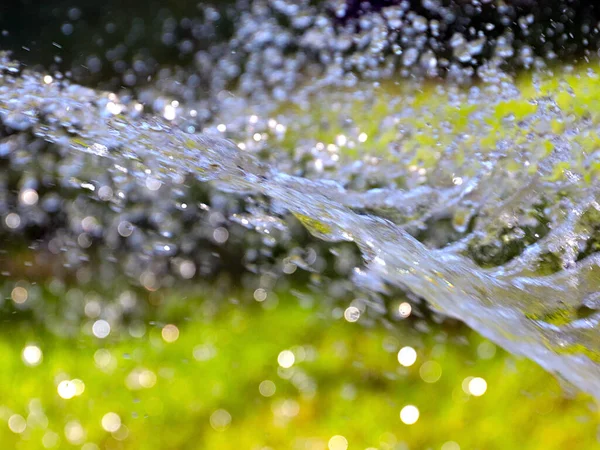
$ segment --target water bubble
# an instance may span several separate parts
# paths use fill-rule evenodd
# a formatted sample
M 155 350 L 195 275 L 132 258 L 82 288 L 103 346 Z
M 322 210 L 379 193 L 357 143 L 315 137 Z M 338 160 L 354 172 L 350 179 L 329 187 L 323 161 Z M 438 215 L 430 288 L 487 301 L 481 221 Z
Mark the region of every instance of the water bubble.
M 254 291 L 254 299 L 258 302 L 264 302 L 267 298 L 267 292 L 266 290 L 262 288 L 259 288 Z
M 121 104 L 113 101 L 109 101 L 106 105 L 106 109 L 109 113 L 113 115 L 117 115 L 121 114 L 124 110 L 124 106 Z
M 108 186 L 101 186 L 98 190 L 98 196 L 101 200 L 108 201 L 112 199 L 113 195 L 113 189 Z
M 157 191 L 161 188 L 162 182 L 156 178 L 148 177 L 145 183 L 147 188 L 151 191 Z
M 171 121 L 175 120 L 176 116 L 177 116 L 177 112 L 176 108 L 171 105 L 166 105 L 163 112 L 163 116 L 166 120 Z
M 355 322 L 359 320 L 361 313 L 359 309 L 353 306 L 349 306 L 344 312 L 344 317 L 346 321 L 351 322 Z
M 111 328 L 110 324 L 106 321 L 101 319 L 96 321 L 95 321 L 92 327 L 92 331 L 94 335 L 98 338 L 103 339 L 107 337 L 110 334 Z
M 20 200 L 22 204 L 29 206 L 35 205 L 38 201 L 39 197 L 38 192 L 33 189 L 24 189 L 20 194 Z
M 9 213 L 5 218 L 5 222 L 8 228 L 13 229 L 15 229 L 19 227 L 21 223 L 21 219 L 19 215 L 15 213 Z
M 181 275 L 181 277 L 185 279 L 189 279 L 193 278 L 196 272 L 196 266 L 193 261 L 187 260 L 183 261 L 182 261 L 179 267 L 179 271 Z
M 413 47 L 407 49 L 402 56 L 402 64 L 405 66 L 411 66 L 415 64 L 419 56 L 419 50 Z
M 218 227 L 220 228 L 215 229 L 213 233 L 213 238 L 216 243 L 223 244 L 227 241 L 229 237 L 229 233 L 227 229 L 223 227 Z
M 22 304 L 26 302 L 29 296 L 28 290 L 24 288 L 25 287 L 17 286 L 12 290 L 11 294 L 11 298 L 15 304 Z
M 74 29 L 73 25 L 69 23 L 66 23 L 61 26 L 61 30 L 64 35 L 67 36 L 71 35 L 73 33 Z
M 130 237 L 133 232 L 134 227 L 133 226 L 130 222 L 126 221 L 121 221 L 123 222 L 120 222 L 117 228 L 118 233 L 123 237 Z
M 410 304 L 406 302 L 402 302 L 399 306 L 398 308 L 398 312 L 400 316 L 400 317 L 404 318 L 409 317 L 412 311 L 412 308 Z

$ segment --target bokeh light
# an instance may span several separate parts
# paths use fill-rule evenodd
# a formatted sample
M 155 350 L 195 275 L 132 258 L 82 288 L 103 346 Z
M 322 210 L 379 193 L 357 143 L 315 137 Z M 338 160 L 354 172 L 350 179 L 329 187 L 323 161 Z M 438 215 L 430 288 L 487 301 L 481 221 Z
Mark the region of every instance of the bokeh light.
M 419 372 L 422 379 L 427 383 L 435 383 L 441 378 L 442 374 L 442 368 L 440 364 L 435 361 L 428 361 L 421 365 Z
M 172 324 L 168 324 L 162 328 L 161 334 L 164 341 L 168 343 L 172 343 L 176 341 L 179 337 L 180 332 L 179 331 L 178 327 Z
M 64 433 L 67 440 L 70 444 L 75 445 L 81 445 L 85 442 L 86 434 L 85 430 L 79 421 L 75 420 L 71 420 L 65 425 L 64 429 Z
M 335 435 L 330 438 L 328 442 L 328 449 L 331 450 L 347 450 L 349 445 L 348 441 L 344 436 L 340 435 Z
M 420 413 L 417 407 L 413 405 L 405 405 L 400 412 L 400 418 L 402 422 L 408 425 L 414 424 L 419 420 Z
M 405 367 L 409 367 L 413 365 L 417 359 L 417 353 L 415 349 L 409 346 L 401 348 L 397 356 L 400 364 Z
M 9 417 L 8 422 L 8 426 L 10 430 L 14 433 L 18 434 L 22 433 L 27 429 L 27 424 L 25 418 L 18 414 L 14 414 Z
M 110 324 L 105 320 L 100 319 L 94 322 L 92 329 L 93 334 L 98 338 L 103 339 L 107 337 L 110 334 L 111 328 Z
M 43 355 L 42 351 L 38 346 L 34 345 L 28 345 L 23 349 L 22 354 L 22 359 L 24 363 L 28 366 L 33 367 L 39 365 L 42 361 Z
M 108 412 L 102 417 L 101 422 L 102 427 L 105 431 L 113 433 L 119 430 L 121 426 L 121 419 L 119 415 L 113 412 Z
M 351 322 L 355 322 L 359 319 L 361 314 L 359 309 L 354 306 L 349 306 L 344 312 L 344 317 L 346 321 Z
M 12 300 L 17 304 L 22 304 L 26 302 L 28 298 L 28 291 L 24 287 L 18 286 L 12 290 L 11 295 Z
M 407 302 L 401 302 L 398 308 L 398 312 L 400 316 L 400 317 L 405 318 L 409 317 L 411 315 L 412 309 L 411 305 Z
M 487 383 L 484 378 L 478 377 L 473 377 L 468 383 L 468 390 L 471 395 L 478 397 L 484 395 L 487 390 Z
M 223 409 L 218 409 L 211 414 L 210 419 L 210 423 L 211 427 L 217 431 L 223 431 L 227 429 L 231 423 L 232 419 L 231 414 L 227 410 Z
M 259 385 L 259 391 L 262 396 L 266 397 L 270 397 L 274 395 L 276 391 L 276 387 L 275 383 L 269 380 L 263 380 Z
M 281 352 L 280 352 L 277 359 L 278 363 L 281 367 L 285 369 L 289 368 L 293 366 L 295 362 L 295 356 L 293 352 L 289 350 L 285 350 Z
M 76 394 L 77 389 L 74 383 L 70 380 L 63 380 L 58 384 L 57 389 L 58 394 L 61 398 L 66 399 L 72 399 Z

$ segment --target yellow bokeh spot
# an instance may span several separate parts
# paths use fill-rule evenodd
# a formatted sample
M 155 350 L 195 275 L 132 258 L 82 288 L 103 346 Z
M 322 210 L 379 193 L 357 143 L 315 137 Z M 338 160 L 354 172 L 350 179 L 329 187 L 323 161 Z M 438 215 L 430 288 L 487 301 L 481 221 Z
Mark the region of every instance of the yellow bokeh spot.
M 400 413 L 400 418 L 402 422 L 408 425 L 412 425 L 418 421 L 420 415 L 419 411 L 417 407 L 413 405 L 408 405 L 403 407 Z
M 163 338 L 165 342 L 170 343 L 172 343 L 176 341 L 179 337 L 179 330 L 175 325 L 171 324 L 164 326 L 161 333 Z

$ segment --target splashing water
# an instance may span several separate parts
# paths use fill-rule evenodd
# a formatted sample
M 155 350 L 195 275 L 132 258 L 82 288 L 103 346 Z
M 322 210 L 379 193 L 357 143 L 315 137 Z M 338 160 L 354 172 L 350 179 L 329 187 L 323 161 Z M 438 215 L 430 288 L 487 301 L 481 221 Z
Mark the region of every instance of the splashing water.
M 513 353 L 528 357 L 600 399 L 600 360 L 597 287 L 600 281 L 599 255 L 595 252 L 598 185 L 594 181 L 598 155 L 586 149 L 586 138 L 598 137 L 594 112 L 577 113 L 576 107 L 563 107 L 564 85 L 547 96 L 533 95 L 526 112 L 503 114 L 515 99 L 527 95 L 505 80 L 497 87 L 495 78 L 488 84 L 467 93 L 449 91 L 443 109 L 418 112 L 441 122 L 439 115 L 454 104 L 476 105 L 463 130 L 450 129 L 435 139 L 446 146 L 432 162 L 416 167 L 407 162 L 420 158 L 420 149 L 400 149 L 399 156 L 384 154 L 370 162 L 347 156 L 324 170 L 320 153 L 298 176 L 293 155 L 278 155 L 267 162 L 259 160 L 261 148 L 242 150 L 230 141 L 206 135 L 188 134 L 154 119 L 138 118 L 135 106 L 78 86 L 45 82 L 41 75 L 26 73 L 17 78 L 7 74 L 0 81 L 0 119 L 5 130 L 0 149 L 0 156 L 15 167 L 26 167 L 44 142 L 53 144 L 52 150 L 63 159 L 57 171 L 62 183 L 94 191 L 101 186 L 96 181 L 105 175 L 122 188 L 130 182 L 145 186 L 145 193 L 167 191 L 169 196 L 187 179 L 212 183 L 220 192 L 271 199 L 269 216 L 251 214 L 235 221 L 260 222 L 260 226 L 286 228 L 275 220 L 276 211 L 290 211 L 319 239 L 356 243 L 366 265 L 354 270 L 353 282 L 368 290 L 386 292 L 388 284 L 401 287 L 427 300 L 435 310 L 464 322 Z M 115 229 L 122 238 L 132 235 L 133 224 L 121 220 L 109 223 L 101 214 L 81 218 L 86 236 L 78 245 L 84 248 L 99 229 Z M 416 133 L 418 126 L 411 122 L 418 101 L 399 94 L 402 114 L 388 114 L 397 133 Z M 170 257 L 180 245 L 175 224 L 170 231 L 160 230 L 160 253 Z M 18 213 L 3 205 L 4 222 L 10 229 L 24 227 L 23 221 L 41 220 L 34 214 Z M 24 186 L 20 193 L 20 208 L 32 208 L 38 203 L 37 190 Z M 355 181 L 358 171 L 362 176 L 404 180 L 375 187 Z M 503 133 L 493 145 L 486 144 L 491 128 L 482 126 L 497 121 Z M 90 170 L 99 160 L 108 170 L 103 176 Z M 450 232 L 436 237 L 436 230 L 450 219 Z M 143 272 L 142 285 L 154 287 L 153 275 Z M 258 145 L 264 136 L 251 130 L 252 138 Z M 337 150 L 347 144 L 346 136 L 337 139 Z M 312 94 L 304 92 L 304 100 L 309 102 Z M 222 232 L 214 239 L 228 239 Z M 542 82 L 533 80 L 539 91 Z

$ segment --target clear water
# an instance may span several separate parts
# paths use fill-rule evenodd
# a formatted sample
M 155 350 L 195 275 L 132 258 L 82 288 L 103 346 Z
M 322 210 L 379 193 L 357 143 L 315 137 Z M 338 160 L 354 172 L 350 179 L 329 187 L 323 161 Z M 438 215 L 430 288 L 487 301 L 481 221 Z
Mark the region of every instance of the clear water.
M 290 100 L 268 102 L 258 107 L 226 97 L 215 120 L 201 132 L 185 124 L 195 107 L 166 102 L 158 109 L 164 117 L 156 119 L 143 115 L 137 101 L 69 84 L 63 85 L 47 75 L 32 73 L 12 75 L 12 62 L 5 60 L 0 85 L 0 114 L 6 130 L 0 153 L 10 170 L 2 174 L 4 233 L 20 236 L 24 230 L 49 229 L 47 249 L 82 281 L 91 275 L 85 269 L 88 260 L 99 257 L 102 280 L 123 273 L 149 290 L 174 283 L 173 272 L 182 279 L 211 268 L 210 252 L 193 254 L 200 235 L 218 246 L 234 239 L 222 224 L 234 223 L 257 232 L 261 242 L 245 250 L 245 267 L 255 266 L 255 254 L 289 242 L 290 222 L 283 219 L 291 212 L 319 240 L 352 242 L 359 249 L 363 263 L 351 264 L 351 284 L 374 294 L 398 287 L 426 300 L 435 311 L 460 320 L 514 354 L 525 356 L 600 399 L 597 294 L 599 273 L 594 220 L 600 210 L 592 171 L 597 155 L 588 151 L 586 142 L 598 133 L 594 110 L 578 114 L 564 105 L 564 95 L 575 95 L 566 81 L 542 96 L 543 76 L 531 83 L 539 92 L 523 93 L 509 77 L 495 70 L 486 82 L 467 90 L 449 87 L 438 92 L 442 99 L 438 107 L 418 107 L 418 84 L 389 98 L 389 109 L 378 119 L 377 136 L 393 129 L 395 136 L 433 135 L 435 151 L 423 144 L 430 159 L 419 159 L 419 147 L 382 152 L 360 152 L 376 136 L 364 136 L 352 123 L 356 100 L 364 107 L 393 89 L 356 81 L 352 97 L 333 89 L 328 96 L 334 111 L 350 111 L 348 125 L 328 143 L 306 134 L 290 152 L 285 139 L 309 131 L 315 117 L 307 113 L 323 95 L 313 84 L 295 93 L 292 102 L 304 109 L 300 114 L 286 108 Z M 317 256 L 295 248 L 283 255 L 269 255 L 280 263 L 313 269 Z M 451 106 L 474 108 L 460 131 L 443 120 Z M 57 227 L 52 224 L 63 198 L 74 200 Z M 198 188 L 209 182 L 212 207 L 198 201 Z M 360 308 L 376 311 L 386 310 L 375 295 Z M 102 260 L 113 262 L 124 248 L 126 257 L 112 268 L 102 266 Z M 493 132 L 500 136 L 491 148 L 483 143 Z M 172 268 L 164 262 L 175 255 L 179 257 Z

